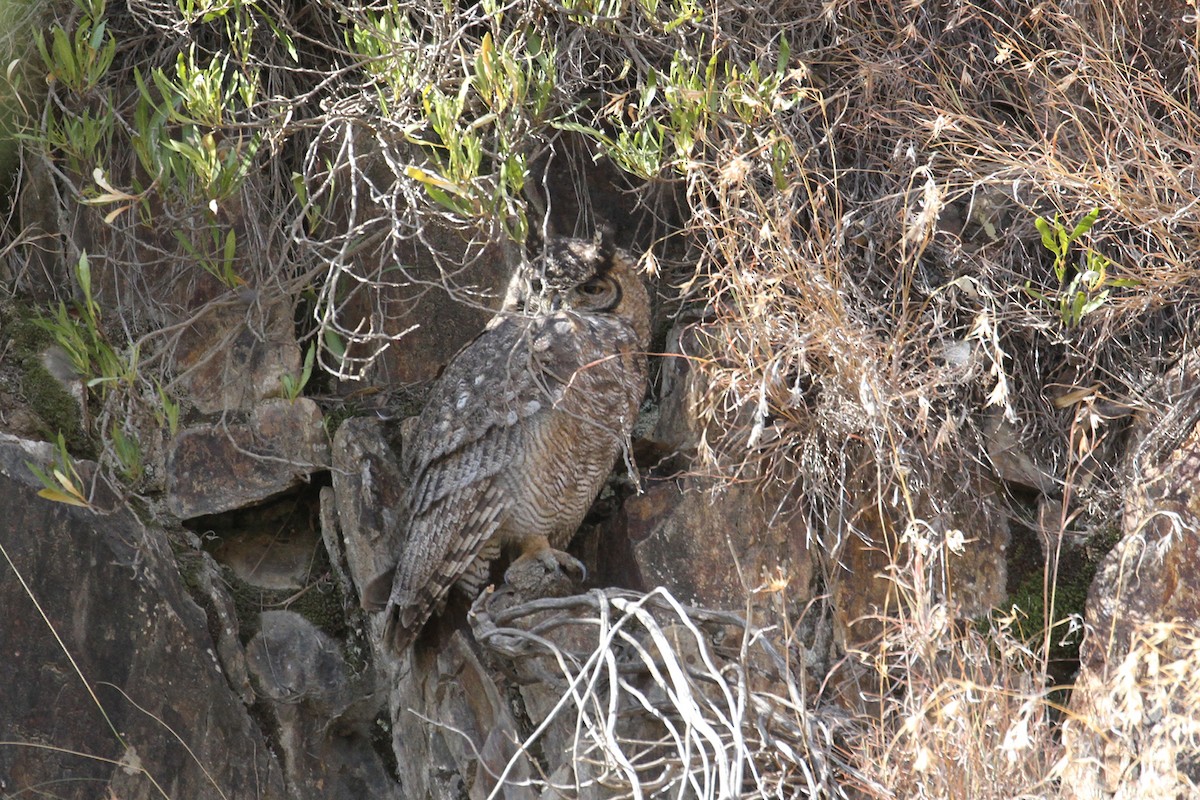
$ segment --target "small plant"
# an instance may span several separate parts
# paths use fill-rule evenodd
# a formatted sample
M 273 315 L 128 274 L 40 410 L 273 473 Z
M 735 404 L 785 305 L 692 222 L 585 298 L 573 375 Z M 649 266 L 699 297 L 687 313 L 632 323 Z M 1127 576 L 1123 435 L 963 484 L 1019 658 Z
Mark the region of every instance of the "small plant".
M 236 289 L 245 284 L 245 280 L 238 275 L 234 267 L 236 259 L 237 243 L 235 230 L 230 229 L 223 234 L 220 228 L 214 225 L 207 229 L 212 241 L 211 252 L 219 255 L 211 257 L 195 248 L 185 234 L 179 230 L 174 231 L 176 239 L 185 252 L 195 260 L 197 264 L 228 288 Z
M 288 373 L 283 374 L 280 379 L 286 398 L 293 403 L 301 394 L 311 377 L 314 365 L 316 350 L 316 344 L 312 343 L 307 350 L 301 373 L 298 378 Z
M 55 463 L 49 466 L 47 472 L 30 462 L 26 462 L 27 469 L 42 483 L 43 488 L 38 491 L 38 496 L 56 502 L 90 509 L 94 508 L 84 492 L 83 481 L 74 465 L 74 461 L 67 450 L 64 438 L 60 431 L 57 438 Z
M 111 383 L 133 385 L 137 376 L 138 353 L 136 346 L 126 357 L 116 351 L 103 331 L 101 323 L 101 308 L 93 297 L 90 264 L 85 251 L 80 257 L 76 270 L 76 277 L 82 293 L 82 300 L 73 302 L 70 310 L 61 300 L 52 317 L 38 319 L 36 324 L 50 333 L 67 354 L 76 373 L 86 378 L 88 388 L 100 387 L 104 393 Z
M 155 411 L 155 418 L 160 426 L 166 426 L 171 436 L 174 437 L 178 431 L 179 423 L 180 403 L 169 395 L 160 382 L 156 382 L 156 389 L 160 402 L 161 407 Z
M 234 115 L 237 110 L 249 108 L 256 102 L 259 90 L 257 73 L 234 68 L 228 56 L 211 58 L 206 66 L 197 61 L 194 47 L 185 54 L 179 53 L 172 73 L 159 68 L 151 69 L 148 82 L 136 68 L 133 75 L 139 92 L 134 117 L 133 149 L 143 170 L 165 184 L 175 186 L 195 186 L 214 212 L 218 203 L 228 198 L 240 187 L 256 158 L 262 141 L 260 133 L 245 136 L 237 133 Z
M 144 473 L 144 467 L 140 443 L 136 437 L 126 434 L 118 423 L 114 421 L 110 429 L 112 444 L 123 476 L 129 483 L 135 483 L 141 479 Z
M 1110 279 L 1107 274 L 1112 261 L 1089 246 L 1084 248 L 1081 265 L 1073 265 L 1069 259 L 1073 244 L 1093 227 L 1101 212 L 1097 207 L 1087 214 L 1069 232 L 1057 213 L 1051 222 L 1040 216 L 1035 221 L 1043 246 L 1054 255 L 1053 271 L 1059 286 L 1058 291 L 1044 292 L 1032 288 L 1028 281 L 1023 289 L 1026 293 L 1057 313 L 1064 326 L 1068 328 L 1079 327 L 1085 316 L 1106 304 L 1112 288 L 1134 286 L 1138 281 L 1131 279 Z
M 390 107 L 416 91 L 422 83 L 419 70 L 419 40 L 409 16 L 393 4 L 377 15 L 368 12 L 363 21 L 346 32 L 345 41 L 350 50 L 363 57 L 363 68 L 379 87 L 379 99 L 382 112 L 386 115 Z
M 568 119 L 556 120 L 552 125 L 591 136 L 622 169 L 645 180 L 657 179 L 668 169 L 687 175 L 699 152 L 719 149 L 724 140 L 743 141 L 750 134 L 758 140 L 756 146 L 769 154 L 777 185 L 787 184 L 780 176 L 787 161 L 794 156 L 778 136 L 761 132 L 769 130 L 777 113 L 791 109 L 808 92 L 796 83 L 797 72 L 790 69 L 791 53 L 788 42 L 781 38 L 774 63 L 761 64 L 755 59 L 743 66 L 726 59 L 718 51 L 705 59 L 684 51 L 675 53 L 666 71 L 649 70 L 639 91 L 608 104 L 601 114 L 613 134 Z
M 294 171 L 290 177 L 297 201 L 303 212 L 309 231 L 318 231 L 324 217 L 325 208 L 323 204 L 312 199 L 305 183 L 303 175 Z
M 470 64 L 462 73 L 437 82 L 420 78 L 412 24 L 406 15 L 391 12 L 369 19 L 347 34 L 347 44 L 360 55 L 362 68 L 376 83 L 380 105 L 386 115 L 403 101 L 420 111 L 421 124 L 406 126 L 407 140 L 420 147 L 428 161 L 405 167 L 405 176 L 421 185 L 429 198 L 458 217 L 496 220 L 514 241 L 523 241 L 528 230 L 521 198 L 528 167 L 527 158 L 530 136 L 550 108 L 558 83 L 556 68 L 557 53 L 553 43 L 531 30 L 520 30 L 502 39 L 485 32 Z
M 52 27 L 48 36 L 39 32 L 34 41 L 51 78 L 61 83 L 72 91 L 81 94 L 97 86 L 112 64 L 116 50 L 116 40 L 107 32 L 104 18 L 105 0 L 77 0 L 76 7 L 82 12 L 79 23 L 73 34 L 59 26 Z
M 339 371 L 346 358 L 346 347 L 344 339 L 334 330 L 326 328 L 323 335 L 324 351 L 328 353 L 334 360 Z
M 73 172 L 84 174 L 95 160 L 98 153 L 108 153 L 112 151 L 114 128 L 113 116 L 109 113 L 101 112 L 94 113 L 86 108 L 75 112 L 64 111 L 47 114 L 44 130 L 35 135 L 21 134 L 19 138 L 33 145 L 61 155 L 67 165 Z

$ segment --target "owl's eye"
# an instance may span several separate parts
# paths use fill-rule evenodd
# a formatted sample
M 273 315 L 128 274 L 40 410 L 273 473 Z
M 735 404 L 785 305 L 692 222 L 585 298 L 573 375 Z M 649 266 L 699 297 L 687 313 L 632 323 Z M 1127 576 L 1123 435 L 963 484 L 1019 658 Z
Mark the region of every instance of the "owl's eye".
M 542 280 L 536 277 L 531 279 L 530 284 L 530 290 L 533 295 L 541 294 L 543 287 Z
M 593 311 L 611 311 L 619 304 L 622 296 L 620 286 L 609 276 L 599 276 L 576 286 L 573 291 L 576 306 Z

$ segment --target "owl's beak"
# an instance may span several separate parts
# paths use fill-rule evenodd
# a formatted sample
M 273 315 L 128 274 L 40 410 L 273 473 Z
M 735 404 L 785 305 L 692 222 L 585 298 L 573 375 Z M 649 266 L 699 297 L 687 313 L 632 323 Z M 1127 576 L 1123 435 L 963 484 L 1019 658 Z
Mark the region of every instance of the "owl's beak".
M 555 292 L 549 296 L 549 308 L 551 313 L 557 312 L 561 309 L 563 302 L 562 294 Z

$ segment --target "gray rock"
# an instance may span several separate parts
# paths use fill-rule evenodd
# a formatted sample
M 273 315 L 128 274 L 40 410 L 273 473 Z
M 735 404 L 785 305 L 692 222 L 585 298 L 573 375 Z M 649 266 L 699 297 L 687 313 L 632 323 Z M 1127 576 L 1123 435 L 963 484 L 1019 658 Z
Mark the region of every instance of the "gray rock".
M 1033 456 L 1027 449 L 1019 429 L 997 412 L 992 412 L 983 418 L 981 426 L 987 455 L 998 478 L 1004 481 L 1033 489 L 1046 494 L 1053 494 L 1056 488 L 1052 470 L 1036 462 Z
M 0 540 L 5 556 L 0 596 L 6 619 L 0 627 L 0 658 L 5 665 L 0 687 L 0 727 L 8 744 L 0 747 L 0 792 L 20 796 L 53 787 L 55 797 L 188 798 L 285 798 L 283 773 L 268 744 L 229 685 L 213 651 L 206 616 L 186 592 L 164 531 L 145 525 L 126 507 L 102 514 L 36 497 L 40 485 L 25 466 L 27 461 L 47 466 L 50 448 L 0 435 Z
M 319 516 L 322 540 L 330 559 L 331 571 L 343 596 L 347 598 L 355 597 L 356 590 L 349 576 L 337 508 L 337 495 L 332 487 L 323 487 L 319 494 Z
M 912 498 L 912 509 L 893 498 L 879 496 L 872 465 L 849 476 L 845 517 L 845 534 L 829 561 L 834 565 L 829 583 L 834 625 L 839 642 L 848 650 L 863 647 L 882 631 L 880 614 L 900 606 L 901 596 L 890 572 L 893 562 L 905 559 L 915 550 L 945 573 L 947 586 L 934 588 L 956 616 L 967 619 L 985 614 L 1006 602 L 1007 555 L 1011 534 L 998 487 L 987 469 L 963 468 L 960 472 L 909 478 L 925 490 Z M 928 524 L 908 529 L 910 514 Z
M 472 253 L 460 233 L 429 223 L 422 231 L 420 242 L 413 240 L 403 243 L 399 249 L 408 253 L 404 264 L 405 280 L 387 280 L 372 288 L 375 298 L 364 292 L 347 305 L 348 322 L 353 323 L 356 312 L 367 319 L 381 307 L 385 310 L 385 329 L 393 335 L 419 325 L 405 334 L 398 344 L 385 350 L 375 366 L 373 382 L 386 386 L 431 381 L 460 348 L 477 336 L 500 304 L 510 273 L 502 248 L 494 245 Z M 441 253 L 441 266 L 430 253 L 431 246 Z M 382 266 L 391 270 L 395 266 L 389 261 Z M 465 271 L 462 266 L 469 258 L 471 263 Z
M 774 580 L 787 581 L 789 603 L 804 604 L 812 597 L 809 591 L 813 566 L 806 547 L 804 520 L 798 516 L 771 520 L 772 506 L 754 486 L 736 485 L 721 489 L 705 479 L 689 476 L 675 480 L 648 482 L 645 492 L 627 500 L 622 510 L 646 586 L 665 586 L 677 597 L 692 604 L 729 610 L 743 610 L 756 589 Z
M 332 717 L 347 705 L 349 696 L 347 669 L 338 644 L 302 616 L 292 611 L 273 610 L 261 613 L 261 630 L 247 645 L 247 662 L 266 698 L 280 705 L 306 704 L 325 717 Z
M 467 636 L 456 630 L 429 647 L 420 642 L 400 660 L 391 660 L 392 741 L 405 798 L 487 798 L 515 753 L 520 730 L 497 683 L 497 676 L 481 664 Z M 500 797 L 523 800 L 536 796 L 530 788 L 520 785 L 530 777 L 533 767 L 526 758 L 518 758 L 506 778 L 513 783 L 504 788 Z
M 1200 750 L 1194 737 L 1180 731 L 1195 731 L 1199 633 L 1196 625 L 1200 612 L 1200 422 L 1178 444 L 1150 439 L 1135 449 L 1135 478 L 1126 492 L 1121 540 L 1101 563 L 1089 593 L 1080 668 L 1064 727 L 1065 763 L 1064 796 L 1073 800 L 1145 797 L 1195 797 L 1200 789 Z M 1197 375 L 1192 371 L 1188 388 L 1170 394 L 1169 412 L 1194 421 L 1199 415 L 1194 388 Z
M 664 586 L 683 601 L 706 607 L 743 611 L 756 590 L 776 584 L 788 588 L 781 595 L 796 616 L 812 598 L 814 559 L 807 546 L 807 527 L 794 502 L 783 504 L 775 491 L 769 498 L 755 484 L 741 483 L 726 486 L 691 471 L 700 441 L 717 439 L 719 432 L 699 419 L 694 409 L 708 390 L 706 377 L 694 368 L 691 358 L 667 358 L 663 360 L 660 412 L 651 438 L 661 450 L 675 453 L 673 460 L 684 465 L 684 472 L 673 479 L 648 478 L 643 493 L 627 499 L 621 513 L 646 588 Z M 714 332 L 701 323 L 679 323 L 667 334 L 668 352 L 705 356 L 715 351 Z M 767 606 L 775 603 L 768 593 L 758 592 L 755 602 Z
M 209 631 L 213 638 L 218 658 L 231 688 L 246 706 L 252 705 L 257 699 L 250 680 L 244 649 L 239 638 L 241 623 L 237 616 L 235 603 L 222 579 L 216 563 L 207 553 L 197 551 L 187 568 L 191 571 L 194 588 L 204 599 L 209 616 Z
M 181 373 L 186 399 L 202 413 L 211 414 L 249 410 L 263 400 L 284 395 L 282 379 L 285 374 L 298 379 L 301 366 L 301 350 L 296 341 L 293 304 L 276 302 L 259 311 L 242 303 L 213 304 L 203 309 L 183 332 L 175 357 L 175 368 Z M 209 297 L 193 297 L 188 300 L 198 309 Z
M 267 611 L 261 615 L 261 630 L 247 646 L 247 660 L 266 703 L 275 716 L 290 795 L 294 798 L 399 798 L 399 787 L 370 742 L 370 727 L 377 709 L 371 697 L 355 698 L 355 689 L 339 644 L 299 614 L 289 611 Z
M 402 500 L 406 485 L 398 463 L 398 454 L 393 453 L 385 438 L 383 423 L 373 418 L 352 418 L 343 423 L 335 434 L 333 444 L 332 482 L 337 511 L 336 518 L 341 529 L 345 560 L 349 578 L 360 592 L 372 578 L 393 565 L 398 554 L 400 520 L 403 513 Z M 326 533 L 327 545 L 332 538 Z
M 282 400 L 270 401 L 257 407 L 246 424 L 200 426 L 182 431 L 172 443 L 167 463 L 168 506 L 172 513 L 184 519 L 223 512 L 259 503 L 304 482 L 311 473 L 328 468 L 329 448 L 319 408 L 308 398 L 300 398 L 293 402 Z
M 320 535 L 315 529 L 289 522 L 285 515 L 290 512 L 294 513 L 295 505 L 285 501 L 278 505 L 268 504 L 254 509 L 261 514 L 249 513 L 238 516 L 250 518 L 233 530 L 231 525 L 215 537 L 212 554 L 217 561 L 230 569 L 237 578 L 249 586 L 269 590 L 301 590 L 308 586 L 313 568 L 314 555 L 322 545 Z
M 27 162 L 27 171 L 22 180 L 21 190 L 17 196 L 21 226 L 30 240 L 39 242 L 39 246 L 24 249 L 28 260 L 23 268 L 6 277 L 18 291 L 40 302 L 64 300 L 71 295 L 68 288 L 71 284 L 62 234 L 68 227 L 62 218 L 64 214 L 49 158 L 30 157 Z

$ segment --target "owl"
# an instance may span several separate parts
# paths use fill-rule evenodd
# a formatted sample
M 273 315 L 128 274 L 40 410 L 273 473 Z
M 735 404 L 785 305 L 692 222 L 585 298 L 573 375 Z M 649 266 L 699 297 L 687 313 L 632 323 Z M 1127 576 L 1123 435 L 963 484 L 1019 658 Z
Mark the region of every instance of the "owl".
M 363 606 L 386 613 L 384 637 L 398 653 L 408 647 L 455 586 L 473 599 L 488 578 L 491 564 L 503 551 L 516 557 L 505 577 L 543 573 L 548 576 L 581 573 L 583 567 L 564 551 L 628 441 L 645 390 L 650 300 L 628 254 L 616 249 L 603 234 L 595 240 L 548 238 L 542 256 L 513 276 L 502 311 L 445 367 L 403 447 L 402 466 L 410 481 L 405 500 L 407 517 L 397 566 L 376 578 L 364 593 Z

